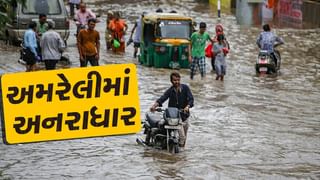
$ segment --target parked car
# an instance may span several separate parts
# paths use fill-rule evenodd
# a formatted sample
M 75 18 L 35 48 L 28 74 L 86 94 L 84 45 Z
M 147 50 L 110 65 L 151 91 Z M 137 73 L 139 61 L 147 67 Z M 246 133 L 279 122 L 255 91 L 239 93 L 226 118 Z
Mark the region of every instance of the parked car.
M 10 7 L 12 12 L 11 22 L 6 24 L 5 32 L 10 44 L 16 44 L 22 41 L 24 33 L 28 28 L 28 24 L 32 21 L 38 21 L 39 17 L 39 14 L 47 14 L 47 22 L 52 22 L 54 25 L 54 30 L 58 32 L 66 43 L 70 33 L 69 28 L 70 23 L 69 22 L 69 17 L 63 0 L 26 0 L 25 5 L 17 4 L 16 6 Z

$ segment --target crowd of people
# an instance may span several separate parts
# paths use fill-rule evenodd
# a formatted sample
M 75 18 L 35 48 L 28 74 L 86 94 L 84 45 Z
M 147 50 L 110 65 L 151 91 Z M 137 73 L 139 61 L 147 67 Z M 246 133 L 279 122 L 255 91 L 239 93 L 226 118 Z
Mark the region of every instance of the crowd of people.
M 199 23 L 199 30 L 193 33 L 190 38 L 189 54 L 190 72 L 190 78 L 193 80 L 198 68 L 202 79 L 206 76 L 206 56 L 211 58 L 212 71 L 216 73 L 216 80 L 223 81 L 227 68 L 226 58 L 230 48 L 229 44 L 225 36 L 222 24 L 217 24 L 215 28 L 215 35 L 213 39 L 206 31 L 207 26 L 205 22 Z M 53 32 L 54 24 L 47 22 L 47 18 L 45 14 L 40 14 L 39 19 L 36 23 L 32 22 L 29 26 L 29 30 L 25 33 L 24 38 L 25 54 L 27 67 L 27 71 L 31 71 L 35 70 L 35 66 L 37 61 L 43 60 L 46 65 L 46 69 L 55 69 L 55 65 L 65 47 L 65 45 L 58 34 Z M 95 30 L 95 25 L 97 21 L 96 15 L 80 0 L 69 0 L 70 10 L 70 14 L 75 20 L 77 28 L 77 45 L 79 52 L 80 66 L 83 67 L 87 66 L 88 62 L 93 66 L 99 65 L 100 41 L 100 36 L 99 32 Z M 106 49 L 111 50 L 115 53 L 124 53 L 126 44 L 124 37 L 128 29 L 128 25 L 124 19 L 120 18 L 120 13 L 116 12 L 108 11 L 105 31 Z M 143 12 L 134 23 L 127 46 L 133 42 L 134 50 L 133 57 L 136 59 L 140 45 L 140 40 L 142 29 L 142 20 L 147 12 Z M 267 48 L 270 52 L 274 49 L 269 47 L 275 40 L 282 43 L 284 42 L 270 31 L 269 25 L 262 28 L 266 31 L 259 36 L 257 42 L 259 48 Z M 208 56 L 206 52 L 210 46 L 210 55 Z M 155 11 L 161 13 L 164 11 L 160 8 Z M 206 49 L 207 41 L 211 43 Z M 169 13 L 176 13 L 175 10 Z M 48 51 L 52 54 L 48 56 Z M 53 55 L 52 53 L 57 53 L 57 55 Z
M 192 34 L 191 37 L 189 52 L 192 52 L 189 54 L 190 70 L 190 77 L 192 80 L 198 67 L 202 80 L 206 74 L 206 56 L 211 58 L 212 71 L 216 71 L 216 80 L 220 80 L 223 81 L 227 66 L 226 65 L 226 57 L 230 49 L 229 43 L 228 42 L 223 31 L 223 28 L 221 24 L 217 24 L 215 29 L 216 33 L 215 37 L 212 39 L 206 31 L 207 26 L 205 22 L 201 22 L 199 25 L 199 31 Z M 206 55 L 206 50 L 209 46 L 209 54 L 211 55 Z M 206 42 L 211 41 L 211 44 L 206 47 Z
M 47 16 L 44 14 L 39 14 L 39 19 L 35 22 L 30 22 L 29 28 L 24 35 L 23 44 L 24 48 L 23 53 L 23 59 L 26 64 L 26 71 L 34 71 L 37 69 L 36 64 L 40 61 L 44 61 L 46 66 L 46 70 L 55 69 L 57 63 L 65 47 L 65 45 L 59 34 L 54 31 L 54 24 L 47 21 Z M 80 0 L 69 0 L 70 15 L 75 22 L 77 28 L 75 36 L 76 36 L 80 62 L 80 67 L 86 67 L 89 61 L 92 66 L 99 66 L 100 42 L 100 33 L 95 30 L 95 26 L 98 21 L 95 13 L 94 13 L 87 7 L 85 3 Z M 120 13 L 109 11 L 107 16 L 105 33 L 106 47 L 107 50 L 111 50 L 115 53 L 125 53 L 125 41 L 124 37 L 128 28 L 128 26 L 125 20 L 120 18 Z M 143 15 L 136 22 L 131 32 L 130 40 L 134 42 L 134 49 L 135 47 L 134 57 L 137 57 L 138 48 L 140 47 L 141 22 Z M 131 39 L 134 33 L 134 40 Z M 160 12 L 161 8 L 156 11 Z
M 230 48 L 229 44 L 225 36 L 223 27 L 220 23 L 215 26 L 215 35 L 212 39 L 206 30 L 207 26 L 205 22 L 200 22 L 198 31 L 193 32 L 190 38 L 190 44 L 188 49 L 189 55 L 188 59 L 190 64 L 190 78 L 193 79 L 198 68 L 202 79 L 206 76 L 206 56 L 210 57 L 212 69 L 216 74 L 216 80 L 223 81 L 226 74 L 227 67 L 226 58 Z M 26 71 L 34 71 L 36 68 L 36 62 L 42 60 L 45 62 L 45 66 L 47 70 L 55 69 L 57 63 L 61 57 L 61 55 L 66 46 L 58 33 L 54 31 L 54 23 L 48 22 L 45 14 L 39 14 L 39 22 L 31 22 L 28 29 L 24 35 L 24 41 L 26 65 Z M 79 53 L 80 67 L 86 67 L 89 62 L 91 66 L 99 66 L 100 52 L 100 33 L 94 28 L 97 22 L 96 15 L 79 0 L 70 0 L 70 14 L 73 16 L 77 26 L 77 45 Z M 176 72 L 170 74 L 170 79 L 172 86 L 158 99 L 150 109 L 152 112 L 157 107 L 162 105 L 169 98 L 168 106 L 182 109 L 187 115 L 183 117 L 183 128 L 180 133 L 181 139 L 180 146 L 185 147 L 186 136 L 188 129 L 189 108 L 193 107 L 193 96 L 190 88 L 186 85 L 180 83 L 180 74 Z M 106 49 L 115 52 L 125 53 L 125 42 L 124 37 L 127 30 L 128 26 L 124 19 L 121 19 L 119 12 L 108 11 L 105 31 Z M 261 50 L 267 50 L 272 54 L 274 50 L 273 46 L 275 42 L 283 44 L 283 40 L 270 31 L 270 26 L 267 24 L 263 26 L 263 31 L 258 37 L 256 43 Z M 136 58 L 138 53 L 142 28 L 142 20 L 146 14 L 144 11 L 139 18 L 134 23 L 127 46 L 133 42 L 134 44 L 134 52 L 133 57 Z M 155 12 L 162 13 L 162 9 L 158 8 Z M 211 43 L 206 49 L 207 41 Z M 74 10 L 75 6 L 77 9 L 76 13 Z M 209 51 L 209 56 L 205 51 Z
M 29 29 L 25 32 L 23 40 L 24 54 L 23 58 L 26 63 L 26 70 L 27 72 L 36 70 L 36 63 L 40 61 L 44 61 L 46 70 L 51 70 L 56 68 L 56 63 L 60 60 L 62 53 L 66 46 L 64 42 L 59 34 L 53 30 L 54 26 L 53 22 L 47 22 L 47 16 L 44 14 L 39 14 L 39 21 L 35 22 L 32 21 L 29 25 Z
M 54 69 L 57 62 L 56 58 L 61 58 L 61 54 L 65 47 L 61 38 L 57 33 L 53 36 L 53 32 L 54 24 L 47 22 L 47 18 L 45 14 L 40 14 L 38 22 L 31 22 L 29 25 L 29 30 L 25 33 L 23 44 L 25 48 L 23 58 L 26 63 L 26 71 L 34 71 L 36 68 L 36 63 L 43 60 L 45 62 L 47 70 Z M 95 26 L 98 21 L 96 14 L 86 7 L 86 4 L 79 0 L 69 0 L 70 10 L 70 14 L 75 22 L 77 28 L 76 33 L 77 45 L 79 53 L 80 67 L 87 67 L 88 62 L 93 66 L 99 66 L 100 42 L 100 33 L 95 30 Z M 107 50 L 111 49 L 115 53 L 125 53 L 125 42 L 124 37 L 128 27 L 124 19 L 120 19 L 120 13 L 109 11 L 108 14 L 105 33 Z M 54 56 L 54 61 L 48 61 L 51 63 L 47 63 L 47 58 L 52 59 L 53 55 L 47 56 L 48 52 L 47 51 L 58 54 Z M 50 36 L 44 34 L 50 30 L 51 34 Z M 138 42 L 135 42 L 135 47 L 138 47 Z M 50 43 L 50 47 L 48 47 Z
M 198 67 L 202 78 L 205 77 L 205 49 L 206 41 L 211 41 L 212 45 L 211 47 L 212 69 L 217 73 L 216 80 L 223 81 L 224 77 L 227 68 L 226 61 L 226 57 L 228 53 L 230 48 L 229 44 L 224 35 L 223 28 L 221 24 L 216 25 L 215 32 L 216 30 L 216 35 L 214 39 L 211 39 L 208 33 L 206 33 L 206 23 L 202 22 L 199 25 L 199 32 L 194 32 L 191 36 L 191 41 L 189 49 L 190 54 L 189 56 L 189 60 L 191 64 L 190 78 L 193 79 L 196 67 Z M 177 108 L 181 110 L 180 116 L 182 120 L 182 127 L 179 131 L 179 147 L 184 148 L 186 143 L 187 135 L 189 124 L 188 118 L 190 114 L 190 110 L 188 110 L 194 106 L 194 100 L 193 95 L 188 85 L 180 83 L 180 74 L 176 72 L 172 72 L 170 76 L 170 80 L 172 84 L 156 102 L 151 106 L 150 111 L 155 111 L 157 106 L 161 106 L 167 100 L 169 100 L 168 107 L 173 107 Z M 260 33 L 256 41 L 256 43 L 261 50 L 265 50 L 274 55 L 274 44 L 282 44 L 285 42 L 283 40 L 270 31 L 270 25 L 266 24 L 263 27 L 263 32 Z M 146 137 L 145 144 L 148 145 L 150 140 L 150 134 L 147 134 Z
M 216 79 L 222 81 L 224 76 L 226 73 L 226 67 L 225 58 L 228 53 L 230 48 L 229 44 L 224 35 L 222 25 L 218 24 L 216 27 L 216 35 L 213 40 L 206 31 L 206 23 L 200 22 L 199 31 L 192 34 L 191 38 L 191 42 L 189 50 L 190 54 L 189 53 L 190 71 L 190 77 L 192 80 L 198 67 L 202 78 L 204 78 L 206 74 L 206 62 L 205 51 L 206 41 L 210 40 L 212 44 L 212 54 L 211 59 L 212 69 L 216 72 L 217 76 Z M 105 36 L 107 50 L 111 50 L 115 53 L 125 53 L 125 46 L 126 46 L 124 37 L 128 29 L 128 26 L 125 20 L 120 18 L 120 13 L 116 12 L 108 11 L 106 23 Z M 86 32 L 95 31 L 95 38 L 88 41 L 91 47 L 100 48 L 98 32 L 94 30 L 91 30 L 87 23 L 88 21 L 96 23 L 97 22 L 90 20 L 96 18 L 95 14 L 90 9 L 86 8 L 85 4 L 80 2 L 79 5 L 79 9 L 75 15 L 75 19 L 77 23 L 77 33 L 84 27 L 87 26 Z M 142 28 L 142 20 L 146 13 L 144 11 L 139 18 L 135 22 L 131 32 L 130 37 L 127 43 L 127 46 L 133 42 L 134 50 L 133 57 L 136 59 L 140 45 L 140 40 Z M 77 34 L 79 52 L 81 63 L 81 67 L 86 66 L 88 61 L 93 65 L 98 65 L 98 63 L 92 63 L 92 60 L 84 60 L 86 59 L 82 52 L 88 44 L 86 40 L 84 43 L 83 35 L 79 36 Z M 163 11 L 160 7 L 155 11 L 158 13 L 162 13 Z M 173 11 L 169 13 L 177 13 Z M 98 49 L 95 53 L 99 53 Z M 98 55 L 93 56 L 98 58 Z

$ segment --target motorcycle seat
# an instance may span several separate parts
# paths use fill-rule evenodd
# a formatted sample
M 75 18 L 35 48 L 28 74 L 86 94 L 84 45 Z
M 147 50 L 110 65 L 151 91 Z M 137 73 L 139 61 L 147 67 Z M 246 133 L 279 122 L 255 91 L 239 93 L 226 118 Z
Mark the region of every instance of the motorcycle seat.
M 146 119 L 149 123 L 151 127 L 158 127 L 158 124 L 161 120 L 161 116 L 158 115 L 160 114 L 154 113 L 146 113 Z

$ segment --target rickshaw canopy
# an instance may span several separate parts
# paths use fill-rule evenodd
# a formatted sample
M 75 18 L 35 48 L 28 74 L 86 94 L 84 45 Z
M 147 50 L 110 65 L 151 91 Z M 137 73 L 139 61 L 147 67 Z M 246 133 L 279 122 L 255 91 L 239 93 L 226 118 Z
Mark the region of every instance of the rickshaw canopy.
M 192 18 L 187 16 L 176 13 L 152 13 L 150 14 L 146 14 L 143 19 L 143 22 L 147 24 L 155 24 L 161 20 L 188 20 L 192 21 Z

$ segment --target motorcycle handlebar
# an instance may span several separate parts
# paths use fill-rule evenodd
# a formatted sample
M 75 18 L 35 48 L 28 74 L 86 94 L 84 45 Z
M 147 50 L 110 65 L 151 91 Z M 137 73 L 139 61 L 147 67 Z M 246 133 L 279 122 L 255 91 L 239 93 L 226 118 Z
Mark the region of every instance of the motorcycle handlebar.
M 160 107 L 156 107 L 155 110 L 157 112 L 161 112 L 165 111 L 166 108 Z M 183 109 L 179 109 L 179 112 L 182 113 L 186 114 L 186 113 Z
M 274 48 L 275 48 L 283 44 L 284 43 L 276 43 L 275 45 L 274 43 Z

